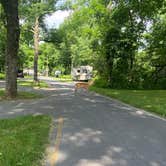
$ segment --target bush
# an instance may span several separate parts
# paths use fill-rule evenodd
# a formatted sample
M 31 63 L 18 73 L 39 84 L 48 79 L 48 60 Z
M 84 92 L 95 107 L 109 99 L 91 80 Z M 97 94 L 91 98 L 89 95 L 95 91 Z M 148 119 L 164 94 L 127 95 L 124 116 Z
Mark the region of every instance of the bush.
M 162 78 L 158 80 L 156 86 L 157 89 L 166 89 L 166 78 Z
M 98 79 L 97 77 L 94 83 L 94 86 L 100 88 L 109 88 L 107 87 L 114 89 L 149 89 L 157 89 L 155 90 L 164 89 L 162 90 L 166 89 L 166 78 L 163 77 L 156 80 L 157 79 L 151 76 L 153 75 L 148 75 L 145 73 L 143 74 L 135 71 L 132 73 L 128 74 L 124 74 L 120 72 L 116 71 L 115 70 L 112 74 L 112 76 L 111 81 L 107 81 L 109 80 L 104 77 L 100 76 Z
M 0 73 L 0 79 L 5 79 L 5 74 L 4 73 Z
M 108 80 L 107 80 L 104 78 L 99 78 L 94 81 L 94 85 L 95 87 L 104 88 L 108 88 L 109 86 Z

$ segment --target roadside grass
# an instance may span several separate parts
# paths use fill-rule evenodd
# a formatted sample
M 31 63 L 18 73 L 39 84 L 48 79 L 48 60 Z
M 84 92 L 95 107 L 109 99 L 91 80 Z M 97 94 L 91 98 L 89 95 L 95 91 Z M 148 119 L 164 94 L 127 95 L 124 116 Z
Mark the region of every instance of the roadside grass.
M 51 118 L 47 116 L 43 116 L 42 115 L 38 116 L 31 116 L 21 117 L 13 119 L 8 119 L 0 120 L 0 165 L 3 166 L 37 166 L 42 165 L 41 161 L 43 158 L 46 146 L 48 143 L 48 138 L 50 127 L 51 122 Z
M 17 96 L 16 100 L 19 99 L 33 99 L 42 98 L 43 96 L 41 94 L 29 92 L 25 92 L 21 91 L 23 92 L 18 92 L 18 96 Z M 0 89 L 0 101 L 3 100 L 5 100 L 6 99 L 5 94 L 5 90 L 1 88 Z
M 31 75 L 24 75 L 24 78 L 29 79 L 33 79 L 33 76 Z
M 98 88 L 94 86 L 93 86 L 89 88 L 91 89 L 89 90 L 94 91 L 100 94 L 114 98 L 122 101 L 126 103 L 145 110 L 155 113 L 164 117 L 166 117 L 166 90 L 119 90 L 104 88 Z
M 26 79 L 21 80 L 23 79 L 18 79 L 17 81 L 18 85 L 23 86 L 31 87 L 44 88 L 48 88 L 48 84 L 47 83 L 43 81 L 39 81 L 39 83 L 35 83 L 34 81 L 30 79 L 31 80 L 24 80 Z
M 64 82 L 72 82 L 72 80 L 71 75 L 61 75 L 61 76 L 57 78 L 58 77 L 54 77 L 54 80 Z

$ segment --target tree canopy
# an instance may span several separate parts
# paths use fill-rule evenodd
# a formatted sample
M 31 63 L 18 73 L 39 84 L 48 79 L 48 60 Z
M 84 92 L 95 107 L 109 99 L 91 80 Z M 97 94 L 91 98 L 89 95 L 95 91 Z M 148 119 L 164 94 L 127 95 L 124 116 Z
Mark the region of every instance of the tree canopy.
M 128 1 L 114 0 L 110 1 L 96 0 L 89 1 L 85 0 L 79 0 L 74 2 L 72 0 L 68 8 L 70 7 L 71 13 L 68 19 L 60 26 L 59 31 L 62 35 L 60 47 L 58 48 L 61 54 L 65 51 L 65 59 L 70 58 L 71 63 L 71 67 L 89 64 L 94 66 L 102 80 L 109 86 L 115 88 L 165 88 L 165 65 L 166 67 L 165 58 L 166 60 L 164 43 L 165 31 L 164 25 L 165 25 L 164 17 L 165 9 L 165 1 L 163 0 L 158 1 L 152 0 L 140 1 L 136 0 Z

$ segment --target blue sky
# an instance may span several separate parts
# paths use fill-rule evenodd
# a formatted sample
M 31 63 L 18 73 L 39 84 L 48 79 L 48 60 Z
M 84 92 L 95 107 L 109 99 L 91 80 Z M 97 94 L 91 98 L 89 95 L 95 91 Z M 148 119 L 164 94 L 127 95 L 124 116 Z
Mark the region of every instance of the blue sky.
M 45 22 L 49 29 L 50 28 L 58 28 L 61 23 L 63 23 L 64 19 L 68 17 L 70 13 L 70 11 L 59 11 L 61 10 L 57 11 L 51 15 L 46 17 L 45 20 Z

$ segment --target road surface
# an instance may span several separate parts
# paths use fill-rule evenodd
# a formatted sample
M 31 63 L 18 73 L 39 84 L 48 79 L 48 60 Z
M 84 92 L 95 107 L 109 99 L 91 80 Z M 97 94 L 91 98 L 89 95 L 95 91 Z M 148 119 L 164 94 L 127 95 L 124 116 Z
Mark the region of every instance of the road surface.
M 76 95 L 74 94 L 73 83 L 61 83 L 56 81 L 46 80 L 53 87 L 50 89 L 35 90 L 46 95 L 45 98 L 34 100 L 22 100 L 7 102 L 0 102 L 0 118 L 6 118 L 30 114 L 47 114 L 53 116 L 54 120 L 50 137 L 50 145 L 48 149 L 49 155 L 46 165 L 50 166 L 50 157 L 55 166 L 166 166 L 166 120 L 159 118 L 140 110 L 122 103 L 115 100 L 106 98 L 90 92 L 79 91 Z

